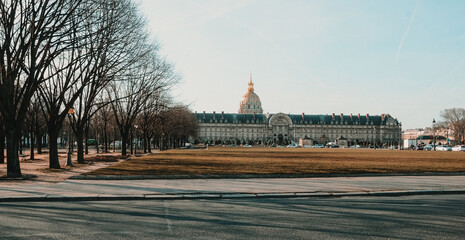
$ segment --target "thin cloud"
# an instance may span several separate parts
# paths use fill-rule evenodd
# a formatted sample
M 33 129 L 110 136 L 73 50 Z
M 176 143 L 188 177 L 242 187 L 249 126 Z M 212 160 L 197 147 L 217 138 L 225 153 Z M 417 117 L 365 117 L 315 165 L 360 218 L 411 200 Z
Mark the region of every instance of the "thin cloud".
M 221 1 L 211 4 L 205 4 L 196 9 L 192 10 L 188 14 L 182 15 L 170 21 L 163 24 L 167 30 L 174 30 L 184 28 L 192 27 L 192 26 L 204 24 L 209 21 L 219 18 L 228 14 L 232 12 L 252 4 L 255 0 L 230 0 L 226 1 Z
M 418 4 L 418 0 L 417 0 L 415 6 L 414 10 L 411 16 L 409 23 L 405 32 L 399 44 L 397 51 L 395 63 L 397 64 L 399 59 L 401 49 L 406 38 L 407 37 L 414 19 L 417 10 Z

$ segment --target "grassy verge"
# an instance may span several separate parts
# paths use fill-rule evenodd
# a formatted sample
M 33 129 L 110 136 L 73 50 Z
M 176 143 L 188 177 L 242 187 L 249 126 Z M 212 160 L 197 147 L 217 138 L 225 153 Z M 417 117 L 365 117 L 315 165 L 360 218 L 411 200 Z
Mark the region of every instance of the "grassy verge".
M 351 174 L 356 173 L 405 173 L 436 172 L 465 172 L 465 152 L 435 152 L 361 149 L 303 149 L 273 148 L 230 148 L 214 147 L 207 150 L 172 150 L 129 160 L 118 163 L 111 166 L 86 173 L 86 175 L 205 175 L 240 174 L 318 174 L 341 173 Z

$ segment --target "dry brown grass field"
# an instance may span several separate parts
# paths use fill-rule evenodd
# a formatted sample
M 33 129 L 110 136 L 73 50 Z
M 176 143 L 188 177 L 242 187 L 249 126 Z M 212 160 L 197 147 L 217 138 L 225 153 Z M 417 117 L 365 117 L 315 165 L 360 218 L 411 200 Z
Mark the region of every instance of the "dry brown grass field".
M 442 152 L 359 149 L 316 149 L 294 148 L 277 148 L 255 147 L 251 148 L 233 147 L 211 147 L 207 150 L 203 149 L 179 149 L 162 152 L 146 156 L 135 158 L 115 164 L 111 166 L 86 173 L 86 175 L 208 175 L 241 174 L 325 174 L 334 173 L 338 174 L 371 173 L 408 173 L 431 172 L 465 172 L 465 152 Z

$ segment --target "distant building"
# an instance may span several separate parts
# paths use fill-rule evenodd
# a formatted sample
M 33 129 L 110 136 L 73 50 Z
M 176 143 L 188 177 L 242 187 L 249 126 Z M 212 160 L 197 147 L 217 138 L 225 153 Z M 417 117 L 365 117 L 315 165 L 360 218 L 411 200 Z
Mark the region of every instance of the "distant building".
M 303 147 L 308 146 L 312 146 L 313 144 L 313 140 L 310 138 L 306 136 L 303 136 L 305 137 L 299 139 L 299 145 L 297 146 Z
M 248 90 L 241 101 L 238 113 L 205 113 L 196 113 L 199 126 L 199 137 L 194 141 L 221 144 L 281 144 L 298 143 L 300 138 L 310 138 L 313 144 L 324 144 L 330 141 L 334 141 L 338 138 L 343 141 L 347 141 L 347 146 L 356 145 L 368 146 L 372 145 L 383 146 L 397 146 L 401 144 L 402 133 L 400 122 L 388 114 L 382 114 L 378 116 L 362 115 L 347 115 L 341 114 L 319 115 L 272 113 L 263 114 L 262 105 L 260 99 L 254 90 L 252 79 L 250 79 Z
M 437 144 L 454 145 L 455 143 L 453 132 L 448 128 L 438 128 L 433 131 L 432 127 L 424 127 L 426 128 L 408 129 L 404 130 L 402 134 L 402 140 L 416 140 L 416 145 L 420 145 L 433 144 L 434 141 Z

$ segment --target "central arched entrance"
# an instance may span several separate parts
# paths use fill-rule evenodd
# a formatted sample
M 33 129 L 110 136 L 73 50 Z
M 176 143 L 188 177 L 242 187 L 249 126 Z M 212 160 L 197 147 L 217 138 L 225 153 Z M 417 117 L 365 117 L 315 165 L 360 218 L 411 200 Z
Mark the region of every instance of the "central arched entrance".
M 289 140 L 289 133 L 291 132 L 293 124 L 292 121 L 289 116 L 283 113 L 279 113 L 272 116 L 271 117 L 269 121 L 269 126 L 272 131 L 275 141 L 280 145 L 286 144 Z

